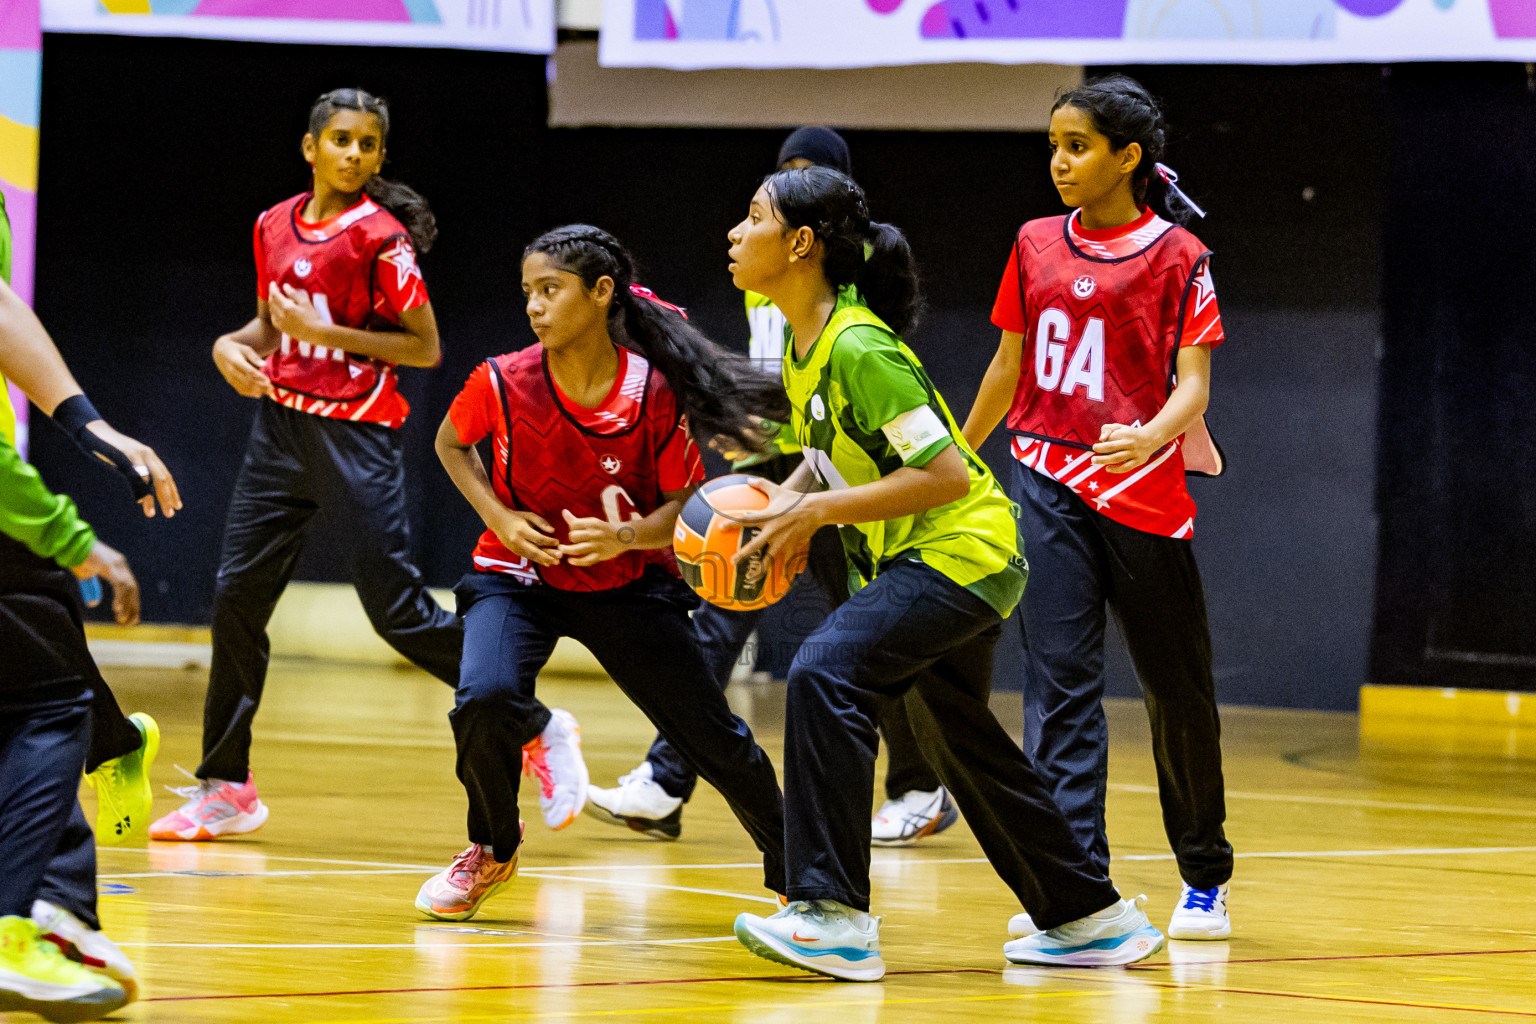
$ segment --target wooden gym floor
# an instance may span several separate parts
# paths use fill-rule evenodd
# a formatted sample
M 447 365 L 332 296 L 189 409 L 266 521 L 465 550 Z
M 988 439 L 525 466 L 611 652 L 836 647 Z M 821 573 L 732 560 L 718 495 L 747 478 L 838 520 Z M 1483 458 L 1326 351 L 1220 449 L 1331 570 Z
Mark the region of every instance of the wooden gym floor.
M 902 1021 L 1205 1022 L 1470 1021 L 1493 1017 L 1536 1018 L 1536 760 L 1506 757 L 1499 741 L 1462 745 L 1420 738 L 1361 746 L 1356 716 L 1230 708 L 1225 713 L 1229 832 L 1240 857 L 1232 894 L 1236 935 L 1227 943 L 1177 943 L 1135 969 L 1057 970 L 1010 967 L 1001 956 L 1007 918 L 1018 910 L 963 824 L 915 849 L 874 852 L 875 900 L 889 974 L 880 985 L 835 984 L 752 957 L 729 936 L 737 912 L 771 910 L 752 848 L 716 793 L 704 786 L 687 809 L 680 843 L 653 842 L 584 817 L 560 834 L 546 830 L 525 784 L 528 835 L 519 879 L 466 924 L 423 921 L 411 906 L 418 884 L 464 846 L 464 796 L 454 777 L 447 688 L 416 672 L 277 661 L 258 722 L 253 767 L 273 817 L 256 835 L 212 844 L 145 844 L 101 851 L 102 919 L 142 974 L 144 999 L 115 1017 L 134 1021 L 370 1022 L 616 1019 L 865 1024 Z M 1153 921 L 1164 927 L 1180 885 L 1161 830 L 1144 713 L 1136 703 L 1111 706 L 1114 757 L 1109 810 L 1115 881 L 1125 894 L 1148 893 Z M 594 782 L 607 785 L 641 758 L 652 731 L 609 682 L 547 677 L 540 697 L 578 715 Z M 151 711 L 164 731 L 156 783 L 182 782 L 171 765 L 196 766 L 204 673 L 127 670 L 108 673 L 125 709 Z M 731 694 L 777 761 L 782 742 L 782 688 Z M 994 703 L 1017 736 L 1020 699 L 1004 693 Z M 171 810 L 177 798 L 161 790 L 155 811 Z

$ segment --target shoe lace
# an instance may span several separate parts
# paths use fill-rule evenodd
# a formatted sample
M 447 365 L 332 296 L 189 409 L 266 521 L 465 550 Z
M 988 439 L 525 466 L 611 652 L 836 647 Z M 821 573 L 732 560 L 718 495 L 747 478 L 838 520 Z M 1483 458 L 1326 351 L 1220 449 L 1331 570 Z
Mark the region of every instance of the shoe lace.
M 187 778 L 193 781 L 193 785 L 177 787 L 173 786 L 164 786 L 168 791 L 187 799 L 197 799 L 212 793 L 222 784 L 219 780 L 199 779 L 192 773 L 183 768 L 178 763 L 172 766 Z
M 523 775 L 538 778 L 543 794 L 547 796 L 554 791 L 554 782 L 552 772 L 547 761 L 547 751 L 541 740 L 537 738 L 523 747 Z
M 1181 909 L 1188 909 L 1207 913 L 1214 910 L 1219 894 L 1219 888 L 1201 889 L 1187 887 L 1181 902 Z
M 482 846 L 476 844 L 470 846 L 454 858 L 448 869 L 448 880 L 460 888 L 467 889 L 472 885 L 484 854 Z

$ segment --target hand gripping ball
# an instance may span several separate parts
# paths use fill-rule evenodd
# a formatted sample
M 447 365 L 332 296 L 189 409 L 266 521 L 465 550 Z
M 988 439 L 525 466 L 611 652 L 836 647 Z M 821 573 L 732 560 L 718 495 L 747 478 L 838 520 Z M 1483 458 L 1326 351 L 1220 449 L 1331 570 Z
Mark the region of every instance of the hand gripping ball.
M 682 577 L 702 598 L 719 607 L 730 610 L 750 610 L 764 608 L 782 598 L 789 590 L 795 573 L 804 566 L 804 554 L 800 552 L 793 565 L 780 552 L 757 553 L 741 564 L 734 563 L 735 554 L 755 537 L 761 528 L 754 524 L 742 523 L 732 513 L 761 510 L 768 505 L 769 497 L 751 484 L 756 478 L 742 474 L 730 474 L 705 482 L 690 498 L 678 518 L 674 532 L 674 550 Z

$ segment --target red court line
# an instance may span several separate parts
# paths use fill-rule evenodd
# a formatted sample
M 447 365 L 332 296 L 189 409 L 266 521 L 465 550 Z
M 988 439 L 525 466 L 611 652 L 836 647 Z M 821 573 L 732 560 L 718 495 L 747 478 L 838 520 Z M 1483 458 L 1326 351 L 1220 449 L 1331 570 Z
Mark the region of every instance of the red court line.
M 474 986 L 417 987 L 362 990 L 194 995 L 151 997 L 140 1002 L 206 1001 L 219 1000 L 315 998 L 391 994 L 420 994 L 458 992 L 476 992 L 697 984 L 752 981 L 815 983 L 825 980 L 802 974 L 660 979 L 642 979 L 573 983 L 538 983 Z M 1316 957 L 1260 958 L 1210 962 L 1216 964 L 1294 963 L 1364 960 L 1536 954 L 1536 949 L 1449 951 L 1384 954 L 1363 954 Z M 1214 991 L 1279 997 L 1361 1002 L 1375 1005 L 1446 1009 L 1435 1004 L 1349 999 L 1341 997 L 1240 989 L 1219 988 Z M 887 972 L 887 977 L 957 974 L 1000 974 L 1003 969 L 955 968 Z M 1536 1017 L 1536 1012 L 1456 1007 L 1465 1012 L 1477 1012 Z M 1172 966 L 1168 960 L 1135 965 L 1132 970 Z
M 1536 954 L 1536 949 L 1510 949 L 1504 950 L 1454 951 L 1443 951 L 1385 954 L 1365 954 L 1305 957 L 1286 957 L 1239 959 L 1224 961 L 1209 961 L 1213 963 L 1244 964 L 1320 962 L 1354 960 L 1454 957 L 1500 955 Z M 1156 964 L 1147 966 L 1161 966 L 1163 961 Z
M 425 987 L 317 992 L 259 993 L 170 996 L 153 997 L 139 1002 L 153 1002 L 258 999 L 288 999 L 310 997 L 331 997 L 385 994 L 411 994 L 463 992 L 559 989 L 581 989 L 593 987 L 609 987 L 696 984 L 726 982 L 756 981 L 813 983 L 832 980 L 817 978 L 801 973 L 792 975 L 736 976 L 671 979 L 644 979 L 575 983 L 539 983 L 473 986 Z M 1001 969 L 956 968 L 949 969 L 916 970 L 887 972 L 886 977 L 952 974 L 999 974 Z

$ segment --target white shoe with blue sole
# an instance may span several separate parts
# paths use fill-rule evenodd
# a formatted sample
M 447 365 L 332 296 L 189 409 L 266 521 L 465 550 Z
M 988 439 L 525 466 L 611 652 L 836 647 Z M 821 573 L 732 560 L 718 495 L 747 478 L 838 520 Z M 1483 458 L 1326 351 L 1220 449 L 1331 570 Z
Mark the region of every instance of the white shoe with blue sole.
M 1165 943 L 1165 936 L 1152 925 L 1140 907 L 1146 897 L 1138 897 L 1134 900 L 1123 900 L 1102 911 L 1048 930 L 1007 942 L 1004 947 L 1005 958 L 1013 963 L 1081 967 L 1125 965 L 1145 959 L 1162 949 Z
M 738 916 L 734 929 L 736 937 L 751 952 L 766 959 L 810 972 L 848 981 L 876 981 L 883 977 L 885 968 L 879 949 L 878 932 L 880 920 L 830 900 L 795 901 L 769 918 L 745 913 Z

